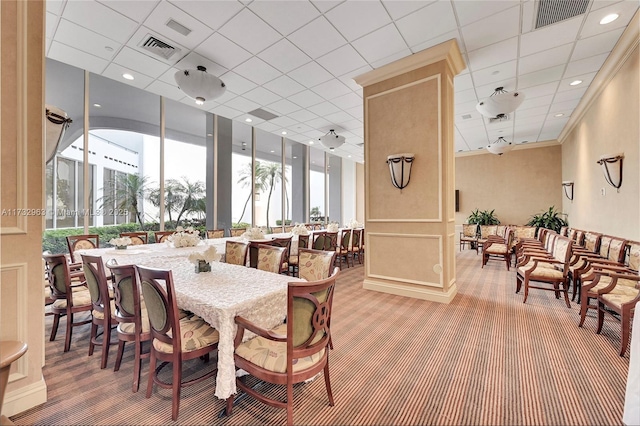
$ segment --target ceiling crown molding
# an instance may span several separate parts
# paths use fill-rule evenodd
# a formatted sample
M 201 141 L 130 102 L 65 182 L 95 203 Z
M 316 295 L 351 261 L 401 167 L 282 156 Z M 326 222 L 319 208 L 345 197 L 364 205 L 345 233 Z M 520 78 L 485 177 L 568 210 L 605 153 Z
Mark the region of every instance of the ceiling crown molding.
M 571 117 L 557 138 L 561 145 L 585 114 L 594 101 L 603 91 L 638 46 L 640 42 L 640 10 L 638 10 L 633 17 L 612 51 L 601 68 L 596 75 L 578 104 L 572 113 Z
M 445 59 L 454 77 L 467 67 L 466 66 L 456 39 L 452 39 L 388 64 L 358 76 L 354 77 L 354 81 L 361 86 L 365 87 L 414 70 L 440 61 Z

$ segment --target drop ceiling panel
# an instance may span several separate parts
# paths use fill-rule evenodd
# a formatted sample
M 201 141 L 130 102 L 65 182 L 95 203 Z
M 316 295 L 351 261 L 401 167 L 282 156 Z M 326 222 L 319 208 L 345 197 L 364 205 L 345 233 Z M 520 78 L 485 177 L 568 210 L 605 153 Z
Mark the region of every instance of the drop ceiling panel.
M 317 62 L 328 71 L 335 76 L 339 76 L 366 65 L 366 61 L 362 57 L 351 45 L 345 45 L 317 59 Z
M 268 109 L 269 108 L 274 111 L 279 115 L 287 115 L 293 112 L 302 109 L 298 105 L 286 99 L 282 99 L 274 103 L 268 105 Z
M 487 17 L 497 14 L 506 9 L 508 9 L 518 5 L 520 1 L 512 0 L 495 0 L 491 1 L 483 0 L 476 0 L 474 1 L 469 1 L 455 2 L 455 7 L 459 22 L 464 26 L 481 19 Z
M 255 102 L 245 98 L 239 96 L 225 103 L 226 105 L 238 111 L 248 113 L 246 112 L 252 111 L 261 107 L 261 104 Z
M 298 110 L 293 112 L 289 114 L 289 117 L 293 119 L 303 123 L 310 120 L 318 118 L 319 117 L 315 114 L 305 109 L 300 109 Z
M 616 29 L 626 27 L 633 16 L 634 12 L 638 9 L 638 0 L 625 0 L 589 13 L 584 23 L 584 26 L 580 34 L 581 38 L 584 38 L 599 34 Z M 609 24 L 603 25 L 599 23 L 602 18 L 613 13 L 619 14 L 619 18 Z
M 316 114 L 320 117 L 324 117 L 330 114 L 340 111 L 340 109 L 333 104 L 329 102 L 324 102 L 319 104 L 308 107 L 307 109 L 312 112 Z
M 347 43 L 343 36 L 334 28 L 324 16 L 322 16 L 296 31 L 286 38 L 291 41 L 299 48 L 312 58 L 315 59 L 328 53 Z
M 499 64 L 507 62 L 517 57 L 518 49 L 518 37 L 514 37 L 512 38 L 468 53 L 469 57 L 469 66 L 472 72 L 475 70 L 479 70 Z
M 563 44 L 574 42 L 580 29 L 583 19 L 581 15 L 573 18 L 532 31 L 521 36 L 520 54 L 525 56 L 550 49 Z
M 467 90 L 472 89 L 474 83 L 471 78 L 471 74 L 466 74 L 462 75 L 459 75 L 454 77 L 454 88 L 455 92 Z
M 211 112 L 218 115 L 232 119 L 244 115 L 241 111 L 236 110 L 225 105 L 220 105 L 208 110 Z
M 610 31 L 591 37 L 578 40 L 572 55 L 571 60 L 575 60 L 610 52 L 613 48 L 623 32 L 622 28 L 616 30 Z
M 55 34 L 57 28 L 58 20 L 57 16 L 49 12 L 47 12 L 46 16 L 46 38 L 49 40 L 53 38 Z
M 371 65 L 374 69 L 379 68 L 387 64 L 411 55 L 411 51 L 409 49 L 405 49 L 389 56 L 371 63 Z
M 124 47 L 113 60 L 114 63 L 122 65 L 122 66 L 154 78 L 157 78 L 163 74 L 170 66 L 165 63 L 152 58 L 127 47 Z
M 380 2 L 367 1 L 369 2 L 345 2 L 325 13 L 326 17 L 345 38 L 349 41 L 353 41 L 391 22 L 390 17 Z
M 424 7 L 433 2 L 431 0 L 422 0 L 418 1 L 410 0 L 382 0 L 382 4 L 393 19 L 396 20 L 403 17 Z
M 559 82 L 553 82 L 531 87 L 529 87 L 525 90 L 519 87 L 519 90 L 523 90 L 528 98 L 532 98 L 550 95 L 555 93 L 558 88 Z
M 515 79 L 517 72 L 517 61 L 513 60 L 493 67 L 489 67 L 478 71 L 474 71 L 472 74 L 475 85 L 484 85 L 498 83 L 507 79 Z
M 309 90 L 304 91 L 296 94 L 289 97 L 288 99 L 302 107 L 307 108 L 311 106 L 319 104 L 325 101 L 322 97 L 315 93 Z
M 526 74 L 552 67 L 564 64 L 569 60 L 574 44 L 572 43 L 568 43 L 563 45 L 546 50 L 546 51 L 519 58 L 518 69 L 520 74 Z
M 167 59 L 163 57 L 154 55 L 155 59 L 162 61 L 170 65 L 174 65 L 178 61 L 184 56 L 188 54 L 190 50 L 176 42 L 146 27 L 141 26 L 126 43 L 127 46 L 141 53 L 152 55 L 151 53 L 141 48 L 140 45 L 147 40 L 149 36 L 154 37 L 171 46 L 176 49 L 171 57 Z
M 415 45 L 410 45 L 412 53 L 416 53 L 441 43 L 454 39 L 456 39 L 458 46 L 460 50 L 463 54 L 465 65 L 466 66 L 469 62 L 464 53 L 465 51 L 465 46 L 464 42 L 461 37 L 459 31 L 455 29 L 434 38 L 429 39 L 423 42 L 419 43 Z
M 261 52 L 258 56 L 259 57 L 279 70 L 284 73 L 291 71 L 311 61 L 310 58 L 288 40 L 283 39 Z
M 312 90 L 319 95 L 328 100 L 336 98 L 353 92 L 348 87 L 341 82 L 337 80 L 331 80 L 314 87 Z
M 242 48 L 225 37 L 217 33 L 215 33 L 204 41 L 201 45 L 196 48 L 195 52 L 212 59 L 212 60 L 228 69 L 232 69 L 253 56 L 248 51 Z
M 259 58 L 255 56 L 238 66 L 234 70 L 235 72 L 259 85 L 261 85 L 276 78 L 282 74 L 279 71 Z
M 288 73 L 289 76 L 299 83 L 307 87 L 311 87 L 327 81 L 334 77 L 316 62 L 312 61 Z
M 586 58 L 570 62 L 567 67 L 564 74 L 565 78 L 579 75 L 590 72 L 597 72 L 608 57 L 608 53 L 602 54 Z
M 247 8 L 243 9 L 222 27 L 218 31 L 223 35 L 251 53 L 256 54 L 278 41 L 282 36 Z
M 436 2 L 419 10 L 412 14 L 396 21 L 396 25 L 407 43 L 412 48 L 415 46 L 457 29 L 457 25 L 450 2 Z
M 553 67 L 549 68 L 538 71 L 520 76 L 518 82 L 518 86 L 524 89 L 530 87 L 539 85 L 549 83 L 560 80 L 563 74 L 565 66 L 563 65 Z
M 177 86 L 168 84 L 160 80 L 156 80 L 146 87 L 146 91 L 147 90 L 160 96 L 179 101 L 185 97 L 185 94 Z
M 281 97 L 270 91 L 262 87 L 257 87 L 251 90 L 242 96 L 246 98 L 263 105 L 267 105 L 281 99 Z
M 55 41 L 53 41 L 49 49 L 49 57 L 56 60 L 100 75 L 104 69 L 108 66 L 109 62 L 96 56 L 89 54 Z
M 97 2 L 85 1 L 72 1 L 66 3 L 62 17 L 104 36 L 121 43 L 125 43 L 138 26 L 137 22 Z
M 359 106 L 347 109 L 345 111 L 355 118 L 362 121 L 363 119 L 363 108 L 360 104 Z
M 47 1 L 46 2 L 46 11 L 59 16 L 62 11 L 62 7 L 65 2 L 62 0 L 49 0 Z
M 282 97 L 286 98 L 296 93 L 298 93 L 304 90 L 304 87 L 287 76 L 282 74 L 281 76 L 265 84 L 264 83 L 264 87 Z
M 157 0 L 133 1 L 111 0 L 100 0 L 100 3 L 141 24 L 146 18 L 159 3 Z M 51 1 L 47 0 L 47 7 Z
M 541 96 L 531 98 L 527 97 L 516 111 L 521 111 L 532 108 L 543 106 L 547 106 L 551 103 L 554 98 L 554 95 L 547 95 Z M 526 96 L 528 92 L 524 92 Z
M 562 79 L 559 84 L 558 92 L 561 92 L 573 90 L 582 89 L 590 84 L 596 74 L 594 71 L 593 73 L 577 75 L 573 77 Z M 570 83 L 576 80 L 580 80 L 583 82 L 577 86 L 571 86 Z
M 456 104 L 461 103 L 472 102 L 477 102 L 478 100 L 477 98 L 475 89 L 471 89 L 463 91 L 457 92 L 454 95 Z M 491 94 L 489 93 L 488 92 L 487 96 Z
M 311 3 L 300 1 L 277 1 L 271 0 L 269 1 L 254 1 L 249 4 L 249 8 L 257 14 L 272 27 L 284 36 L 288 35 L 294 31 L 308 23 L 320 15 L 317 9 Z
M 154 80 L 153 78 L 143 74 L 135 71 L 128 67 L 125 67 L 115 63 L 111 63 L 102 73 L 103 76 L 107 77 L 120 82 L 126 84 L 142 89 L 144 89 Z M 134 80 L 127 80 L 122 77 L 123 73 L 128 73 L 134 76 Z
M 585 93 L 587 89 L 586 87 L 581 89 L 577 89 L 561 92 L 556 93 L 554 100 L 556 102 L 562 102 L 576 99 L 580 100 Z
M 353 45 L 366 61 L 370 62 L 374 62 L 408 49 L 407 45 L 393 23 L 389 24 L 353 42 Z
M 55 33 L 57 41 L 66 45 L 101 58 L 107 60 L 112 60 L 115 51 L 122 47 L 120 43 L 89 30 L 65 19 L 61 19 Z M 110 47 L 110 51 L 106 49 Z
M 520 25 L 519 21 L 520 11 L 520 7 L 516 6 L 490 16 L 463 27 L 462 28 L 462 34 L 465 40 L 466 47 L 470 51 L 485 47 L 518 35 Z
M 357 95 L 353 92 L 349 92 L 341 96 L 334 97 L 331 102 L 335 105 L 341 109 L 346 110 L 353 107 L 360 106 L 362 102 L 362 97 Z
M 237 74 L 232 71 L 229 71 L 221 76 L 221 78 L 227 87 L 232 87 L 234 92 L 238 94 L 242 94 L 253 89 L 257 87 L 257 85 L 249 80 Z

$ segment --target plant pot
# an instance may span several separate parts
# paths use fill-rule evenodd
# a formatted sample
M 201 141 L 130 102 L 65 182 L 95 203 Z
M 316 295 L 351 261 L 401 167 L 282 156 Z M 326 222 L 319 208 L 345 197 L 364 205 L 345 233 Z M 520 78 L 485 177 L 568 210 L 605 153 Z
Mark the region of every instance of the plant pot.
M 116 249 L 119 250 L 126 250 L 128 246 L 124 245 L 122 246 L 116 246 Z
M 195 265 L 195 271 L 196 273 L 205 272 L 210 272 L 211 270 L 211 264 L 203 260 L 199 260 L 198 262 L 199 263 Z

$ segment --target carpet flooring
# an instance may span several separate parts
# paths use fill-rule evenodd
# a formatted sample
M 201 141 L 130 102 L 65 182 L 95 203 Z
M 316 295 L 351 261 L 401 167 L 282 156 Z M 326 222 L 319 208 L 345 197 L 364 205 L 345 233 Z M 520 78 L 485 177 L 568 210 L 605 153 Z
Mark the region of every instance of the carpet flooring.
M 629 355 L 618 357 L 620 324 L 608 319 L 601 335 L 595 334 L 596 320 L 594 315 L 588 317 L 584 328 L 578 328 L 579 310 L 576 303 L 569 309 L 549 291 L 531 290 L 527 304 L 522 303 L 522 294 L 515 294 L 515 271 L 507 272 L 503 262 L 491 261 L 481 270 L 481 257 L 470 249 L 457 254 L 457 274 L 458 296 L 448 305 L 362 290 L 363 267 L 345 268 L 338 281 L 334 302 L 332 329 L 334 348 L 330 353 L 330 367 L 335 406 L 329 407 L 323 378 L 294 386 L 294 423 L 305 425 L 621 425 Z M 144 361 L 141 388 L 138 393 L 131 393 L 133 348 L 127 349 L 120 372 L 113 372 L 116 349 L 112 348 L 107 369 L 99 370 L 100 352 L 87 356 L 89 327 L 76 327 L 70 353 L 63 353 L 64 319 L 57 340 L 46 344 L 46 365 L 43 370 L 48 389 L 48 402 L 11 418 L 17 425 L 157 425 L 171 424 L 171 395 L 169 390 L 155 388 L 150 399 L 145 398 L 148 362 Z M 286 413 L 248 398 L 238 401 L 230 418 L 217 418 L 225 403 L 214 396 L 215 379 L 183 389 L 177 424 L 191 425 L 202 424 L 231 425 L 286 424 Z M 208 365 L 197 359 L 184 367 L 188 374 L 215 366 L 215 359 Z M 284 395 L 283 388 L 262 384 L 264 390 L 274 395 Z M 48 337 L 52 319 L 48 316 L 45 333 Z

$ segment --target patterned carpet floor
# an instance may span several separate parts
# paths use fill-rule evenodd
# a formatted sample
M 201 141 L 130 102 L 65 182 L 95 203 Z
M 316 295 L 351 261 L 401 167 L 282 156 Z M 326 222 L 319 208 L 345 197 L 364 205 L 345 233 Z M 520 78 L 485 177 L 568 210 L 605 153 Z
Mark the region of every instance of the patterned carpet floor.
M 621 425 L 629 355 L 618 357 L 620 324 L 608 319 L 600 336 L 595 333 L 596 316 L 588 317 L 584 328 L 578 328 L 579 310 L 576 303 L 569 309 L 549 291 L 531 290 L 527 304 L 522 304 L 522 294 L 515 294 L 515 271 L 507 271 L 503 262 L 491 261 L 481 270 L 481 257 L 470 249 L 457 254 L 457 276 L 458 296 L 448 305 L 362 290 L 363 267 L 345 268 L 338 281 L 334 302 L 332 325 L 334 348 L 330 353 L 331 380 L 336 406 L 329 407 L 323 378 L 294 387 L 294 422 L 303 425 Z M 116 349 L 112 348 L 107 369 L 99 370 L 99 350 L 91 357 L 87 356 L 89 327 L 76 327 L 70 353 L 63 353 L 64 319 L 57 341 L 46 343 L 46 365 L 43 371 L 48 388 L 48 402 L 11 418 L 17 425 L 112 425 L 121 424 L 150 425 L 171 424 L 171 395 L 169 390 L 155 389 L 150 399 L 145 398 L 148 363 L 144 361 L 141 389 L 138 393 L 131 393 L 133 349 L 126 350 L 121 370 L 113 373 Z M 225 403 L 214 396 L 215 379 L 183 389 L 177 424 L 253 425 L 286 423 L 286 411 L 266 406 L 250 398 L 240 400 L 230 418 L 217 418 Z M 215 359 L 209 365 L 194 360 L 185 366 L 186 372 L 198 374 L 215 364 Z M 262 384 L 263 389 L 273 395 L 284 395 L 283 388 Z M 50 333 L 51 317 L 47 317 L 45 334 Z

